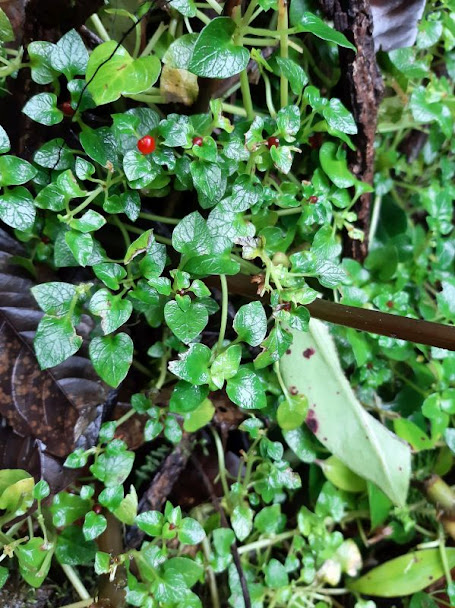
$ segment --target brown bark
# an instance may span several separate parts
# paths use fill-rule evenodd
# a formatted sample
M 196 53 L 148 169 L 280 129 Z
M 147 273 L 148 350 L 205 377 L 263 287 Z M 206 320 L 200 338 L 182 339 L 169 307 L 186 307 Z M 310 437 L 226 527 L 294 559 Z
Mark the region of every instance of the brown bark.
M 339 52 L 342 75 L 342 100 L 354 115 L 358 128 L 358 134 L 352 138 L 356 146 L 356 150 L 347 152 L 351 170 L 358 179 L 372 184 L 374 173 L 374 143 L 377 124 L 377 113 L 383 90 L 382 80 L 376 62 L 372 32 L 372 18 L 368 0 L 320 0 L 323 9 L 329 18 L 333 19 L 336 29 L 343 33 L 357 48 L 357 53 L 340 47 Z M 368 236 L 371 200 L 371 194 L 363 194 L 357 202 L 354 209 L 358 217 L 356 226 L 365 233 L 364 241 L 352 240 L 346 235 L 344 246 L 344 255 L 362 261 L 368 253 Z

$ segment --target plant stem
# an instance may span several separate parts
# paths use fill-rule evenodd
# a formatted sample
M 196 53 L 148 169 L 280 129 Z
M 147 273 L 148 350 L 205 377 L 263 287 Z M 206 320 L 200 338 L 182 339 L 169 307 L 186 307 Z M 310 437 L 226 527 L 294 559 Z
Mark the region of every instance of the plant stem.
M 178 224 L 180 220 L 179 219 L 162 216 L 157 215 L 148 213 L 142 213 L 142 212 L 138 214 L 140 218 L 156 222 L 160 222 L 166 224 L 176 225 Z
M 168 25 L 161 22 L 158 26 L 153 35 L 150 39 L 143 51 L 142 50 L 141 57 L 149 55 L 154 48 L 159 39 L 162 35 L 168 28 Z
M 81 599 L 82 600 L 89 600 L 91 597 L 73 567 L 69 565 L 65 564 L 61 564 L 61 567 L 67 577 L 71 583 Z
M 229 113 L 235 115 L 243 117 L 247 117 L 247 113 L 244 108 L 228 103 L 224 102 L 222 104 L 222 109 L 225 113 Z
M 61 608 L 85 608 L 90 606 L 95 602 L 94 598 L 88 598 L 88 599 L 66 605 Z
M 96 31 L 102 40 L 106 41 L 110 41 L 111 39 L 109 35 L 99 17 L 96 13 L 92 15 L 91 15 L 90 19 Z
M 368 242 L 370 248 L 375 238 L 376 232 L 380 214 L 382 199 L 381 195 L 377 195 L 374 199 L 373 210 L 371 220 L 369 233 L 368 238 Z
M 278 0 L 278 17 L 277 30 L 280 34 L 280 56 L 283 58 L 288 58 L 288 17 L 287 0 Z M 280 99 L 282 108 L 288 106 L 288 81 L 284 75 L 281 75 L 280 80 Z
M 197 10 L 196 13 L 196 17 L 206 25 L 208 25 L 211 21 L 211 19 L 209 17 L 199 10 Z
M 224 449 L 221 442 L 220 438 L 217 432 L 211 427 L 212 432 L 215 442 L 217 452 L 219 468 L 219 472 L 221 483 L 225 497 L 227 498 L 229 495 L 229 486 L 227 482 L 224 455 Z
M 83 202 L 68 214 L 71 217 L 63 217 L 64 221 L 72 219 L 76 215 L 85 208 L 102 192 L 103 192 L 104 188 L 100 186 L 91 192 Z
M 273 119 L 277 118 L 276 117 L 276 111 L 273 103 L 272 96 L 270 80 L 264 70 L 262 74 L 265 88 L 265 94 L 266 104 L 270 114 Z
M 254 113 L 249 82 L 248 79 L 248 74 L 245 68 L 240 74 L 240 81 L 244 107 L 246 112 L 246 115 L 249 120 L 254 120 Z
M 223 10 L 219 3 L 215 0 L 205 0 L 205 3 L 209 6 L 220 16 Z
M 241 556 L 241 554 L 270 547 L 270 546 L 284 541 L 293 537 L 297 533 L 293 530 L 291 530 L 277 535 L 271 538 L 265 539 L 261 539 L 256 541 L 239 547 L 238 552 Z
M 222 291 L 222 301 L 221 316 L 219 336 L 218 338 L 216 350 L 220 351 L 222 347 L 225 335 L 227 325 L 228 305 L 228 289 L 226 277 L 224 274 L 220 275 L 220 280 Z
M 210 564 L 211 554 L 210 545 L 206 535 L 201 543 L 205 561 L 206 563 L 206 571 L 212 604 L 212 608 L 221 608 L 215 574 Z M 196 514 L 196 518 L 202 526 L 204 522 L 202 514 L 197 509 Z
M 162 104 L 166 103 L 165 97 L 161 95 L 149 95 L 145 93 L 143 94 L 139 94 L 125 95 L 123 96 L 137 101 L 149 104 Z

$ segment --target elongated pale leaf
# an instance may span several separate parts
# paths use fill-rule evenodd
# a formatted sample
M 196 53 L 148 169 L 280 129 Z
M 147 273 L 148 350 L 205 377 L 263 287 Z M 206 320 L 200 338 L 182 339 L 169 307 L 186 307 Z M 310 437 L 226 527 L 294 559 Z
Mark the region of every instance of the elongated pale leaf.
M 384 597 L 400 597 L 410 595 L 424 589 L 437 580 L 444 576 L 444 571 L 439 549 L 426 549 L 405 554 L 378 566 L 360 578 L 347 585 L 351 590 L 373 596 Z M 445 548 L 449 570 L 455 566 L 455 548 Z
M 378 421 L 365 411 L 352 390 L 342 370 L 334 343 L 327 328 L 322 322 L 311 319 L 308 332 L 293 331 L 293 343 L 289 353 L 281 359 L 281 371 L 286 385 L 291 388 L 291 393 L 298 392 L 307 396 L 310 404 L 310 408 L 306 423 L 323 444 L 348 467 L 360 476 L 374 483 L 397 505 L 403 505 L 406 500 L 410 476 L 410 448 Z

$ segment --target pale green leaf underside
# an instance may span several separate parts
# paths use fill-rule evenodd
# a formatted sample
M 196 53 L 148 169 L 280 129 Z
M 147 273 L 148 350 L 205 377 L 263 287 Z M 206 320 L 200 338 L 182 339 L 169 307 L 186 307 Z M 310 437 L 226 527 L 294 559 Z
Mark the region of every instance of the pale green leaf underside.
M 374 483 L 397 505 L 404 505 L 408 491 L 411 468 L 411 454 L 409 446 L 388 430 L 377 420 L 368 414 L 357 399 L 346 378 L 340 365 L 336 348 L 327 328 L 322 322 L 311 319 L 308 333 L 294 331 L 291 353 L 284 356 L 281 361 L 281 371 L 287 387 L 295 387 L 308 398 L 310 405 L 309 415 L 314 419 L 313 428 L 318 439 L 349 468 L 360 476 Z

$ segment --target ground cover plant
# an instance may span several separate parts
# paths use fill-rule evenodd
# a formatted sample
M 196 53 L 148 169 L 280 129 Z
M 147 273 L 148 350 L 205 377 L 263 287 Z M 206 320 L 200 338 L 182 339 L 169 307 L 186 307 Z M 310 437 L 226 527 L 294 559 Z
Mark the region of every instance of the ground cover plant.
M 453 225 L 455 28 L 453 0 L 427 3 L 414 46 L 375 54 L 370 13 L 360 1 L 355 12 L 301 0 L 251 0 L 247 3 L 173 0 L 165 3 L 107 2 L 54 3 L 30 1 L 24 9 L 0 8 L 0 189 L 0 416 L 0 600 L 6 606 L 243 608 L 431 607 L 455 605 L 455 550 L 453 473 L 455 396 L 455 240 Z

